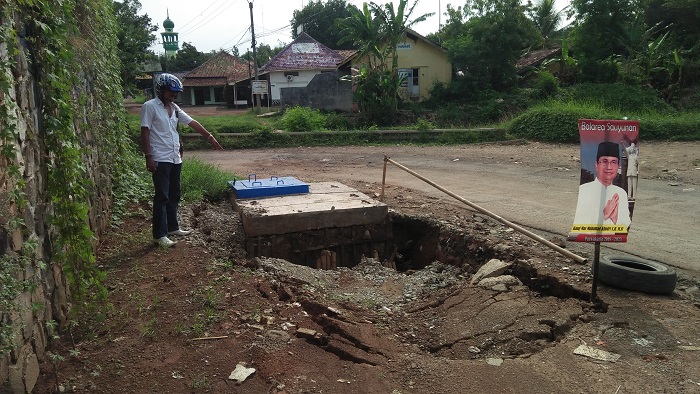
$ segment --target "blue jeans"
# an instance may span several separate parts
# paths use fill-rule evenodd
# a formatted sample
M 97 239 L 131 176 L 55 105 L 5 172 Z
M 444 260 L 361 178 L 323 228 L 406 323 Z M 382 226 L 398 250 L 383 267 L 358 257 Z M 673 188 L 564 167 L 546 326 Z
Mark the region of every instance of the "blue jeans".
M 169 231 L 174 231 L 179 229 L 178 218 L 178 205 L 181 197 L 180 182 L 182 164 L 175 164 L 167 162 L 156 162 L 156 170 L 152 175 L 155 192 L 153 202 L 152 234 L 154 239 L 157 239 L 166 236 Z

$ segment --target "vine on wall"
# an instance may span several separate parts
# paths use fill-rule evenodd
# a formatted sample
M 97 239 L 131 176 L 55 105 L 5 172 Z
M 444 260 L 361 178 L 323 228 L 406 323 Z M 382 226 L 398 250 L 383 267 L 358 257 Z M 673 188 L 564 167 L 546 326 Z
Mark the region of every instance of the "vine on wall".
M 28 50 L 32 73 L 39 90 L 36 102 L 40 116 L 38 134 L 27 137 L 39 139 L 47 175 L 45 198 L 48 204 L 50 244 L 49 264 L 60 266 L 69 285 L 74 305 L 83 305 L 106 298 L 107 293 L 103 285 L 105 273 L 96 266 L 94 252 L 95 234 L 89 223 L 91 202 L 98 195 L 111 197 L 112 186 L 126 164 L 123 157 L 128 147 L 119 78 L 119 61 L 116 55 L 117 27 L 111 0 L 18 0 L 0 5 L 0 84 L 0 167 L 5 171 L 0 176 L 0 200 L 6 200 L 6 212 L 0 212 L 0 224 L 9 235 L 18 230 L 22 231 L 23 250 L 15 254 L 7 253 L 0 247 L 0 324 L 0 348 L 4 348 L 12 340 L 10 312 L 17 309 L 16 298 L 21 292 L 32 291 L 36 282 L 21 280 L 28 266 L 35 272 L 46 271 L 46 264 L 34 259 L 36 244 L 23 220 L 26 203 L 26 183 L 17 159 L 21 147 L 17 129 L 17 107 L 10 97 L 14 81 L 12 74 L 15 56 L 19 50 Z M 110 215 L 108 210 L 99 215 Z
M 7 233 L 11 234 L 25 227 L 21 212 L 26 203 L 24 188 L 24 183 L 19 165 L 16 161 L 18 136 L 16 127 L 17 115 L 17 107 L 10 94 L 12 87 L 11 73 L 13 64 L 11 60 L 16 53 L 17 47 L 16 35 L 12 25 L 14 10 L 11 6 L 1 11 L 0 38 L 0 43 L 3 47 L 0 51 L 0 168 L 4 169 L 4 173 L 0 173 L 0 235 Z M 15 327 L 11 320 L 11 314 L 17 312 L 19 307 L 15 300 L 26 287 L 26 282 L 22 280 L 23 258 L 3 251 L 0 256 L 0 355 L 12 348 Z

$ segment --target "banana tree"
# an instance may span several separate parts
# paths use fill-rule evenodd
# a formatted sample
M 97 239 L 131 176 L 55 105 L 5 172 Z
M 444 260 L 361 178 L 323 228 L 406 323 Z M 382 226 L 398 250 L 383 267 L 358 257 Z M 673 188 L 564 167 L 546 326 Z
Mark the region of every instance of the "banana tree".
M 562 40 L 561 56 L 557 58 L 554 58 L 544 61 L 542 65 L 543 68 L 549 68 L 548 65 L 554 64 L 558 66 L 558 74 L 560 81 L 570 85 L 576 83 L 578 72 L 578 60 L 569 55 L 569 47 L 566 39 Z

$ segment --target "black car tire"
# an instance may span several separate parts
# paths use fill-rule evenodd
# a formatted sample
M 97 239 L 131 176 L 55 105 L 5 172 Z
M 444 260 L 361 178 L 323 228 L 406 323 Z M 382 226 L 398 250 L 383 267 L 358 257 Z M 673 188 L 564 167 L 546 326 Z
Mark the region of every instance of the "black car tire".
M 650 294 L 669 294 L 675 289 L 677 277 L 675 270 L 661 263 L 643 259 L 619 256 L 604 256 L 600 258 L 599 271 L 599 275 L 600 281 L 611 286 L 623 289 L 642 292 Z

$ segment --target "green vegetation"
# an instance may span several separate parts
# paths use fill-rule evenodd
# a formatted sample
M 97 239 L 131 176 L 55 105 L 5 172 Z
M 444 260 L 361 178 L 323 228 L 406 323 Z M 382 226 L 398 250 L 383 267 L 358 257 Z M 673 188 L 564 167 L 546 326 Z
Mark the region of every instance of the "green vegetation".
M 326 124 L 326 116 L 322 114 L 319 110 L 297 106 L 287 109 L 281 119 L 280 123 L 284 129 L 293 132 L 297 132 L 318 131 L 323 129 Z
M 1 231 L 20 235 L 24 249 L 18 253 L 8 253 L 2 256 L 3 280 L 0 301 L 3 310 L 24 313 L 15 298 L 19 293 L 34 291 L 34 278 L 19 279 L 24 275 L 11 275 L 19 270 L 34 273 L 39 277 L 53 266 L 59 266 L 70 288 L 72 311 L 90 309 L 107 296 L 103 284 L 104 274 L 96 265 L 93 250 L 95 238 L 89 224 L 89 208 L 103 194 L 110 195 L 114 184 L 119 182 L 125 164 L 122 160 L 126 141 L 126 128 L 122 123 L 122 96 L 119 81 L 119 60 L 117 56 L 117 27 L 111 0 L 54 2 L 34 0 L 25 0 L 20 2 L 6 2 L 2 4 L 3 27 L 0 31 L 0 43 L 6 46 L 7 57 L 0 61 L 0 96 L 6 98 L 0 108 L 0 165 L 5 173 L 6 195 L 0 196 L 9 209 Z M 15 20 L 22 26 L 22 39 L 31 42 L 30 64 L 36 87 L 41 96 L 37 112 L 43 129 L 32 132 L 41 134 L 41 150 L 45 156 L 45 194 L 41 198 L 48 204 L 46 224 L 51 226 L 43 246 L 51 248 L 40 253 L 32 251 L 38 247 L 31 229 L 37 225 L 24 223 L 28 203 L 26 179 L 16 162 L 18 142 L 27 139 L 17 131 L 18 108 L 12 100 L 16 95 L 9 90 L 21 83 L 11 78 L 16 74 L 15 63 L 21 47 L 19 33 L 9 21 Z M 13 345 L 13 337 L 4 335 L 14 330 L 18 320 L 7 314 L 2 322 L 2 351 Z M 99 155 L 101 168 L 91 174 L 93 162 L 87 159 Z M 51 260 L 46 262 L 35 259 L 41 255 L 51 256 Z M 92 146 L 83 146 L 81 142 L 89 137 Z M 98 32 L 89 26 L 100 26 Z M 108 167 L 113 175 L 105 172 Z
M 431 14 L 425 14 L 412 19 L 413 12 L 418 2 L 414 0 L 409 7 L 408 0 L 400 0 L 396 9 L 391 1 L 382 6 L 372 2 L 365 2 L 361 10 L 352 4 L 348 6 L 349 16 L 338 20 L 341 38 L 338 44 L 350 43 L 358 49 L 358 58 L 367 60 L 360 67 L 354 79 L 356 84 L 355 97 L 365 124 L 391 125 L 400 101 L 399 90 L 405 76 L 399 76 L 397 46 L 404 37 L 405 32 L 415 24 L 426 20 Z
M 396 44 L 406 29 L 426 16 L 410 19 L 414 7 L 401 0 L 395 10 L 393 3 L 341 10 L 344 1 L 313 2 L 305 12 L 293 14 L 295 26 L 324 6 L 336 8 L 330 14 L 346 19 L 325 36 L 340 37 L 371 59 L 358 73 L 356 98 L 362 111 L 359 122 L 354 116 L 294 107 L 277 116 L 262 119 L 251 113 L 238 116 L 210 116 L 199 119 L 228 149 L 288 146 L 475 143 L 513 138 L 578 143 L 577 123 L 579 118 L 639 119 L 642 140 L 700 140 L 700 22 L 693 2 L 674 0 L 651 0 L 638 7 L 631 3 L 600 0 L 573 0 L 571 11 L 576 23 L 565 29 L 558 28 L 562 19 L 549 0 L 531 6 L 500 0 L 467 1 L 463 7 L 448 7 L 446 26 L 433 35 L 446 49 L 457 72 L 451 83 L 434 85 L 431 101 L 419 104 L 404 103 L 397 93 L 402 81 L 397 72 Z M 95 309 L 106 300 L 105 273 L 94 261 L 95 235 L 89 225 L 93 196 L 113 196 L 113 221 L 118 222 L 131 203 L 149 201 L 151 194 L 150 178 L 138 148 L 139 116 L 122 114 L 121 96 L 133 90 L 142 61 L 155 57 L 147 49 L 156 38 L 149 16 L 138 17 L 139 1 L 24 0 L 2 3 L 3 26 L 0 37 L 8 56 L 0 58 L 0 97 L 13 98 L 16 55 L 26 42 L 30 52 L 30 68 L 36 83 L 41 129 L 41 150 L 46 156 L 45 171 L 48 233 L 44 245 L 38 245 L 25 219 L 28 206 L 27 185 L 24 171 L 16 161 L 20 132 L 16 127 L 19 109 L 10 99 L 0 105 L 0 162 L 5 188 L 0 200 L 3 235 L 20 235 L 24 248 L 0 255 L 0 310 L 6 312 L 0 325 L 0 354 L 10 350 L 19 330 L 10 316 L 27 312 L 42 314 L 42 304 L 19 305 L 19 295 L 35 291 L 38 279 L 55 267 L 62 270 L 70 287 L 71 317 L 79 316 L 96 323 L 105 315 Z M 233 177 L 202 161 L 187 159 L 183 171 L 184 201 L 222 200 Z M 204 309 L 191 323 L 192 333 L 200 335 L 221 316 L 217 294 L 210 286 L 194 296 Z M 524 50 L 560 45 L 561 56 L 526 74 L 518 74 L 514 64 Z M 186 42 L 172 66 L 189 69 L 206 57 Z M 186 150 L 208 147 L 206 140 L 185 138 Z M 156 316 L 142 326 L 145 337 L 155 336 Z M 258 50 L 258 59 L 269 58 L 274 49 L 263 45 Z M 45 322 L 49 334 L 57 331 L 57 322 Z M 158 306 L 158 298 L 149 306 L 141 299 L 144 312 Z M 146 231 L 129 239 L 149 241 Z M 48 353 L 55 366 L 64 356 Z M 21 17 L 21 32 L 9 23 Z M 136 266 L 130 275 L 145 275 L 142 267 Z M 406 112 L 413 116 L 398 126 L 398 121 Z M 52 257 L 47 263 L 36 258 L 42 254 Z M 474 128 L 495 123 L 499 128 Z M 378 126 L 393 128 L 389 134 Z M 51 248 L 38 254 L 37 247 Z M 98 156 L 98 164 L 86 159 Z M 355 130 L 358 123 L 368 130 Z
M 256 117 L 256 114 L 250 112 L 245 114 L 234 116 L 211 116 L 198 119 L 202 125 L 215 135 L 222 133 L 246 133 L 271 130 L 271 126 L 265 122 Z
M 183 201 L 188 202 L 197 202 L 205 199 L 209 201 L 222 201 L 226 199 L 228 187 L 227 181 L 233 180 L 235 175 L 221 171 L 216 167 L 210 164 L 205 163 L 197 159 L 186 159 L 183 163 L 181 176 L 182 196 Z
M 29 261 L 27 257 L 19 258 L 13 258 L 8 255 L 0 256 L 0 311 L 7 313 L 16 313 L 20 312 L 20 307 L 15 301 L 20 294 L 28 289 L 30 282 L 16 279 L 22 277 L 22 270 Z M 14 339 L 16 326 L 0 320 L 0 352 L 0 356 L 13 349 L 12 339 Z
M 358 122 L 353 114 L 320 111 L 301 107 L 293 107 L 278 115 L 260 118 L 251 113 L 240 116 L 214 116 L 197 118 L 214 132 L 225 149 L 237 149 L 286 146 L 358 145 L 370 144 L 375 145 L 402 143 L 437 144 L 474 143 L 516 138 L 525 138 L 542 141 L 575 143 L 579 141 L 577 123 L 580 118 L 605 119 L 640 119 L 642 139 L 669 140 L 682 140 L 697 139 L 700 128 L 700 111 L 680 111 L 662 100 L 654 90 L 622 84 L 579 84 L 568 87 L 558 87 L 552 73 L 542 72 L 533 81 L 533 87 L 516 89 L 504 94 L 494 91 L 482 92 L 472 100 L 460 103 L 433 101 L 406 106 L 403 118 L 414 119 L 405 125 L 380 128 L 374 125 L 362 130 L 352 126 Z M 209 144 L 197 135 L 184 141 L 186 149 L 210 149 Z M 233 136 L 217 131 L 237 127 L 243 124 L 248 131 Z M 132 128 L 138 127 L 138 117 L 131 115 L 129 122 Z M 142 166 L 140 157 L 137 164 L 140 171 Z M 445 89 L 445 86 L 436 85 L 435 89 Z M 211 173 L 213 169 L 205 169 L 204 173 Z
M 226 316 L 226 312 L 220 307 L 221 299 L 221 289 L 207 285 L 192 291 L 187 301 L 199 307 L 188 329 L 183 325 L 178 324 L 174 329 L 184 335 L 191 335 L 195 337 L 200 337 L 205 336 L 207 332 L 213 323 L 220 321 Z

